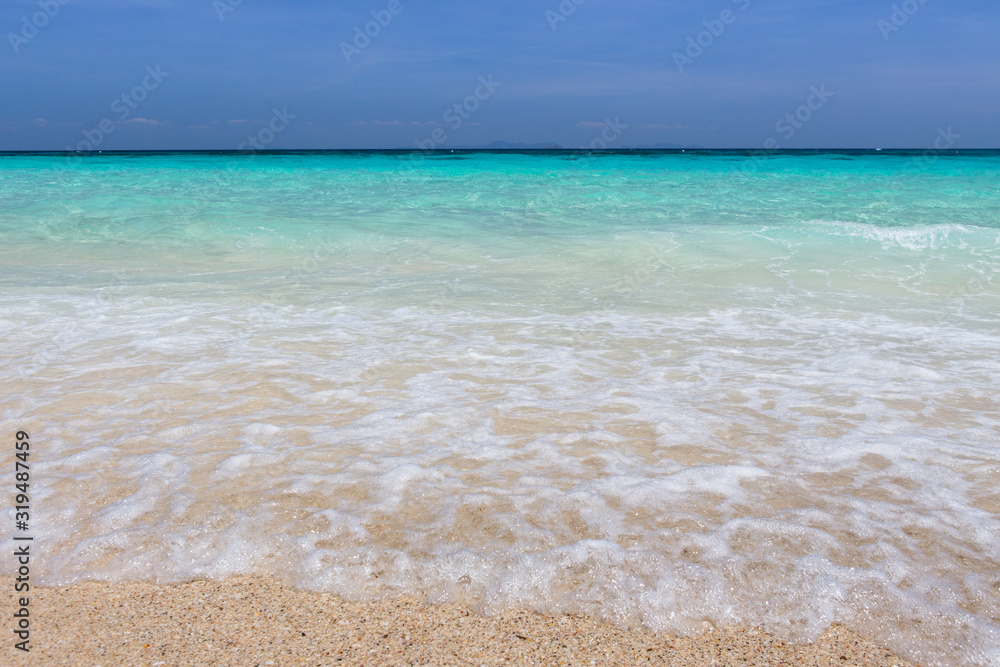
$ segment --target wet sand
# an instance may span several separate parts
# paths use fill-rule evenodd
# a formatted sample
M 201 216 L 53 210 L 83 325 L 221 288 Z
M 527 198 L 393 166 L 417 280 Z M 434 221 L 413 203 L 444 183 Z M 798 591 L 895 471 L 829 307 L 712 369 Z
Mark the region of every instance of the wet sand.
M 63 589 L 34 589 L 31 594 L 32 635 L 30 655 L 14 649 L 9 629 L 0 654 L 0 664 L 42 666 L 191 665 L 235 666 L 296 665 L 633 665 L 912 665 L 883 649 L 866 643 L 841 626 L 832 628 L 814 645 L 789 645 L 757 629 L 709 629 L 698 637 L 678 638 L 622 629 L 586 618 L 569 616 L 549 617 L 527 612 L 484 617 L 457 605 L 436 606 L 408 599 L 355 604 L 330 595 L 295 591 L 266 578 L 236 578 L 223 582 L 200 581 L 176 586 L 83 584 Z M 15 608 L 12 580 L 4 577 L 4 610 Z

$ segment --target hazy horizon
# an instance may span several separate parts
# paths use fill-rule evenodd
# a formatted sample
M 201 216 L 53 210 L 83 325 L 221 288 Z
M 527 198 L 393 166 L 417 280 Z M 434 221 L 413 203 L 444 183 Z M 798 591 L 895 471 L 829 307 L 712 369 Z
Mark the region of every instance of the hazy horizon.
M 995 37 L 1000 27 L 1000 9 L 985 0 L 876 2 L 857 0 L 720 0 L 710 3 L 573 0 L 419 4 L 406 0 L 373 0 L 350 7 L 307 0 L 256 3 L 249 0 L 99 0 L 11 0 L 0 9 L 4 53 L 0 66 L 7 96 L 0 115 L 0 150 L 444 149 L 485 146 L 496 141 L 524 144 L 554 143 L 567 148 L 675 147 L 767 149 L 788 148 L 988 148 L 1000 146 L 1000 54 Z

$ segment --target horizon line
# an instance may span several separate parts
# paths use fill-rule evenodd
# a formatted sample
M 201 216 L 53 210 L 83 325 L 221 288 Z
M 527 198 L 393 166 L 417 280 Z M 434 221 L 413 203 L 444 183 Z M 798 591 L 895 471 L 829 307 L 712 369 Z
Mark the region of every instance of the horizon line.
M 939 149 L 922 147 L 862 148 L 790 148 L 774 149 L 742 147 L 720 148 L 617 148 L 597 149 L 554 146 L 543 148 L 526 147 L 508 148 L 469 147 L 424 149 L 410 148 L 310 148 L 243 150 L 228 148 L 196 149 L 122 149 L 89 151 L 36 149 L 0 150 L 0 155 L 52 155 L 85 156 L 128 154 L 164 154 L 187 153 L 243 155 L 247 156 L 313 153 L 361 153 L 434 154 L 465 153 L 570 153 L 593 154 L 664 153 L 736 153 L 776 155 L 794 153 L 930 153 L 941 156 L 974 152 L 1000 152 L 1000 147 L 986 148 Z

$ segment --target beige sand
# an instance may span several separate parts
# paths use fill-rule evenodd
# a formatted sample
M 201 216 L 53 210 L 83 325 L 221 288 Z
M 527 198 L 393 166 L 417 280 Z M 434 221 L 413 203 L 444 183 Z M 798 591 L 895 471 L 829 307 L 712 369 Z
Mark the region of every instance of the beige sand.
M 619 629 L 584 618 L 563 616 L 551 618 L 531 613 L 514 613 L 485 618 L 458 606 L 436 606 L 405 600 L 355 604 L 327 595 L 297 592 L 265 579 L 243 578 L 222 582 L 197 582 L 176 586 L 87 584 L 64 589 L 35 589 L 32 596 L 32 651 L 28 656 L 13 648 L 10 630 L 6 630 L 0 657 L 0 665 L 65 666 L 164 665 L 260 666 L 269 665 L 636 665 L 908 665 L 887 651 L 865 643 L 843 628 L 834 628 L 814 646 L 787 645 L 758 630 L 714 630 L 698 637 L 681 639 Z M 4 611 L 14 608 L 11 580 L 5 579 Z

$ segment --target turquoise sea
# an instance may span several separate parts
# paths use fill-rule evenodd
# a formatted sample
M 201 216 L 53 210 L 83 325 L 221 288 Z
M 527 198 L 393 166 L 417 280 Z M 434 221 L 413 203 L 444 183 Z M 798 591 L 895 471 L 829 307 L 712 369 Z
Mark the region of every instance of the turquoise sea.
M 361 598 L 403 594 L 470 605 L 486 614 L 515 606 L 550 613 L 580 613 L 663 632 L 696 633 L 706 624 L 762 626 L 782 637 L 803 642 L 840 623 L 922 665 L 1000 665 L 1000 152 L 608 152 L 447 152 L 0 154 L 0 431 L 32 436 L 37 584 L 180 580 L 266 574 L 299 587 Z M 0 508 L 0 548 L 12 548 L 13 506 Z

